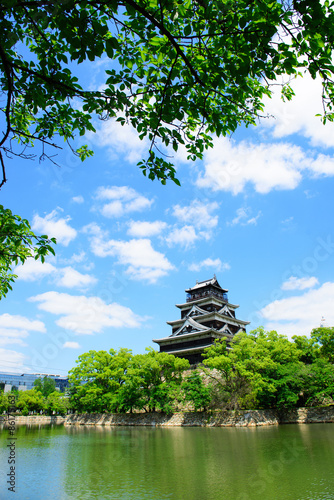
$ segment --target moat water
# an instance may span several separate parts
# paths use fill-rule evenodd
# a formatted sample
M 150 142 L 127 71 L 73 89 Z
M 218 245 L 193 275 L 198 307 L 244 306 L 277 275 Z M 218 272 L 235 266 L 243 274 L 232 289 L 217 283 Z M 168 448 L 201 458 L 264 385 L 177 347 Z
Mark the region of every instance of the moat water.
M 84 427 L 17 427 L 15 434 L 15 493 L 8 490 L 7 478 L 11 436 L 2 429 L 0 436 L 0 498 L 18 500 L 89 500 L 93 499 L 140 500 L 334 500 L 334 424 L 289 425 L 254 428 L 206 428 Z

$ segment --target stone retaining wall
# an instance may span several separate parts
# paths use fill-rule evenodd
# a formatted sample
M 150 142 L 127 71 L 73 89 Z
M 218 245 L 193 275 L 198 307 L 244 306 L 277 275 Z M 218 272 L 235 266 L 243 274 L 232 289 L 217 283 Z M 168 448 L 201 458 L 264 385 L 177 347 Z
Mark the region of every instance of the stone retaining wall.
M 54 415 L 50 416 L 42 415 L 35 415 L 23 416 L 15 415 L 14 418 L 15 425 L 48 425 L 52 424 L 59 425 L 64 425 L 65 421 L 65 417 L 61 416 Z M 2 415 L 0 419 L 0 423 L 6 426 L 7 422 L 7 415 Z M 13 421 L 13 417 L 9 420 Z
M 289 423 L 324 423 L 334 422 L 334 405 L 326 407 L 302 408 L 286 410 L 280 414 L 280 423 L 284 424 Z
M 117 414 L 94 414 L 68 415 L 65 421 L 65 425 L 96 425 L 119 426 L 182 426 L 223 427 L 249 427 L 284 424 L 291 423 L 319 423 L 334 422 L 334 406 L 329 407 L 309 408 L 303 408 L 279 412 L 274 410 L 226 411 L 205 412 L 201 413 L 189 412 L 175 413 L 171 415 L 167 415 L 159 413 Z
M 42 416 L 38 415 L 22 416 L 15 416 L 15 425 L 48 425 L 52 424 L 59 425 L 89 425 L 122 426 L 160 426 L 164 427 L 173 426 L 229 427 L 250 427 L 296 423 L 323 423 L 334 422 L 334 405 L 329 407 L 303 408 L 280 411 L 272 410 L 257 410 L 223 411 L 203 412 L 199 413 L 193 412 L 181 412 L 170 415 L 159 413 L 110 414 L 72 414 L 65 417 L 57 416 Z M 0 423 L 7 424 L 4 418 Z

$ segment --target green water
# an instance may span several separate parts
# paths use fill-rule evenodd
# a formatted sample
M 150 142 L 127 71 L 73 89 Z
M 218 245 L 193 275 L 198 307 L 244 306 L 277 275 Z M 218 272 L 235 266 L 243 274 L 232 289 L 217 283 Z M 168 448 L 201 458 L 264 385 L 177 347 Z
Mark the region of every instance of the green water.
M 153 500 L 317 500 L 334 499 L 334 424 L 312 424 L 257 428 L 160 428 L 46 427 L 34 428 L 18 427 L 16 431 L 16 493 L 8 492 L 6 481 L 9 435 L 3 430 L 0 436 L 0 498 L 18 500 L 58 500 L 80 499 Z

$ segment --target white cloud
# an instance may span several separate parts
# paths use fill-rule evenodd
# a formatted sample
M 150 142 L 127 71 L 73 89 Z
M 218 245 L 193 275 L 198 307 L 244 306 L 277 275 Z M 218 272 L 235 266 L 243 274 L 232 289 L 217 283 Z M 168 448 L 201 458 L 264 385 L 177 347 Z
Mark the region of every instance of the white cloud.
M 334 300 L 334 283 L 328 282 L 316 289 L 309 290 L 302 295 L 274 301 L 259 311 L 266 322 L 264 326 L 268 329 L 274 329 L 281 333 L 289 336 L 296 335 L 309 335 L 312 329 L 319 326 L 322 316 L 326 317 L 326 321 L 329 325 L 334 326 L 334 310 L 333 306 Z
M 187 225 L 180 228 L 174 228 L 166 238 L 166 241 L 169 246 L 172 246 L 178 244 L 185 248 L 189 248 L 199 238 L 193 226 Z
M 54 291 L 50 291 L 30 298 L 30 302 L 38 302 L 38 308 L 49 313 L 61 316 L 55 323 L 60 327 L 74 332 L 77 334 L 85 334 L 89 335 L 100 332 L 106 328 L 137 328 L 145 318 L 138 316 L 129 308 L 116 303 L 107 304 L 98 297 L 75 296 L 64 293 L 59 293 Z
M 261 121 L 261 126 L 270 128 L 275 138 L 282 138 L 297 133 L 309 139 L 313 146 L 334 147 L 334 124 L 329 122 L 324 126 L 319 118 L 315 115 L 323 112 L 322 101 L 322 87 L 320 78 L 313 80 L 307 72 L 303 77 L 299 77 L 291 82 L 291 87 L 294 89 L 295 95 L 291 101 L 283 102 L 281 98 L 280 86 L 274 93 L 272 99 L 265 100 L 265 111 L 272 117 Z
M 97 189 L 95 198 L 100 201 L 112 200 L 107 203 L 103 203 L 99 209 L 102 215 L 108 218 L 117 217 L 133 212 L 143 211 L 150 208 L 153 202 L 153 201 L 139 194 L 132 188 L 125 186 L 113 186 L 109 187 L 101 187 Z
M 9 328 L 4 328 L 0 327 L 0 345 L 3 346 L 7 345 L 18 344 L 22 346 L 26 346 L 25 342 L 22 339 L 27 337 L 29 335 L 28 331 L 19 329 Z
M 153 249 L 150 239 L 133 239 L 129 241 L 123 241 L 109 240 L 108 245 L 109 249 L 106 253 L 117 256 L 119 263 L 128 266 L 127 273 L 132 279 L 141 280 L 145 280 L 151 283 L 156 282 L 158 278 L 167 275 L 174 267 L 163 254 Z
M 37 280 L 53 274 L 57 272 L 57 268 L 53 265 L 47 262 L 42 263 L 40 260 L 36 260 L 32 258 L 27 260 L 23 265 L 21 264 L 15 267 L 14 270 L 15 274 L 17 274 L 20 279 L 24 281 L 35 281 Z
M 110 120 L 102 123 L 96 134 L 91 136 L 93 141 L 97 141 L 100 146 L 107 146 L 110 160 L 116 160 L 121 154 L 125 159 L 125 160 L 132 164 L 136 163 L 146 156 L 149 147 L 149 143 L 148 139 L 140 140 L 138 132 L 134 130 L 132 126 L 128 125 L 122 125 L 114 120 Z
M 19 265 L 13 270 L 21 280 L 28 281 L 36 281 L 47 276 L 51 276 L 53 280 L 58 286 L 62 286 L 68 288 L 85 288 L 88 286 L 93 285 L 97 282 L 96 278 L 88 274 L 82 274 L 70 266 L 58 268 L 51 264 L 46 262 L 35 261 L 34 259 L 29 259 L 23 265 Z M 80 262 L 81 258 L 82 257 L 73 255 L 71 260 Z
M 108 239 L 108 233 L 103 231 L 97 224 L 93 223 L 85 226 L 84 231 L 90 235 L 90 243 L 92 252 L 97 256 L 102 257 L 117 257 L 118 263 L 123 265 L 128 266 L 126 272 L 131 279 L 148 281 L 150 283 L 155 283 L 159 277 L 167 275 L 174 267 L 162 253 L 155 250 L 154 249 L 150 240 L 146 238 L 136 239 L 132 239 L 128 241 Z
M 2 328 L 17 328 L 26 330 L 31 331 L 45 332 L 46 331 L 44 323 L 38 320 L 30 320 L 24 316 L 16 315 L 11 315 L 7 313 L 3 313 L 5 314 L 0 315 L 0 323 Z
M 198 200 L 194 200 L 187 206 L 174 205 L 172 213 L 178 220 L 180 222 L 191 224 L 197 228 L 201 228 L 212 229 L 217 226 L 218 222 L 218 215 L 213 216 L 211 213 L 218 209 L 219 205 L 215 202 L 209 203 L 206 204 Z
M 28 345 L 24 342 L 23 342 L 21 338 L 9 337 L 2 337 L 0 334 L 0 346 L 4 346 L 16 344 L 22 346 L 22 347 L 26 347 Z
M 237 210 L 237 214 L 235 218 L 231 221 L 226 224 L 232 226 L 239 224 L 244 225 L 242 226 L 249 225 L 256 225 L 259 218 L 262 214 L 261 210 L 258 213 L 255 217 L 250 217 L 250 210 L 251 209 L 242 207 Z
M 63 348 L 65 348 L 76 349 L 81 348 L 81 347 L 78 342 L 74 342 L 68 341 L 64 343 Z
M 143 238 L 158 235 L 167 227 L 167 223 L 162 221 L 146 222 L 148 221 L 129 221 L 129 228 L 127 232 L 128 235 L 135 237 Z
M 81 195 L 76 196 L 72 197 L 72 201 L 75 203 L 81 204 L 84 203 L 84 197 Z
M 186 225 L 179 227 L 175 226 L 165 238 L 168 245 L 171 246 L 178 244 L 188 249 L 197 239 L 210 239 L 212 235 L 212 230 L 218 225 L 218 216 L 212 214 L 219 206 L 217 202 L 208 203 L 206 204 L 198 200 L 193 200 L 189 205 L 183 206 L 177 204 L 172 207 L 172 214 L 177 220 L 179 224 L 182 223 Z
M 77 235 L 77 231 L 72 227 L 68 224 L 71 219 L 69 216 L 61 218 L 59 215 L 59 210 L 61 209 L 57 209 L 48 214 L 44 217 L 40 217 L 38 214 L 34 215 L 32 223 L 32 229 L 41 233 L 46 234 L 50 237 L 56 237 L 58 243 L 67 246 Z
M 282 290 L 304 290 L 308 288 L 311 288 L 318 284 L 319 284 L 318 279 L 315 277 L 307 277 L 299 278 L 292 276 L 282 284 L 281 287 Z
M 56 282 L 58 286 L 62 286 L 68 288 L 74 288 L 76 287 L 81 288 L 85 288 L 96 283 L 97 279 L 92 276 L 87 274 L 83 274 L 77 271 L 71 267 L 66 267 L 59 270 L 59 277 Z
M 46 330 L 44 323 L 38 320 L 31 320 L 23 316 L 17 315 L 11 315 L 6 313 L 1 315 L 0 316 L 0 345 L 3 346 L 7 345 L 16 344 L 23 346 L 27 345 L 21 340 L 27 337 L 31 331 L 36 332 L 40 332 L 44 333 Z
M 81 252 L 77 254 L 73 254 L 70 258 L 61 260 L 62 263 L 70 264 L 75 263 L 79 263 L 83 262 L 86 258 L 86 253 L 83 251 L 81 251 Z
M 215 271 L 222 271 L 229 270 L 231 266 L 227 263 L 223 263 L 219 258 L 215 259 L 208 258 L 198 263 L 194 263 L 190 265 L 189 266 L 189 270 L 192 271 L 197 272 L 204 268 L 214 268 Z
M 304 176 L 308 175 L 314 177 L 334 175 L 334 158 L 311 151 L 304 152 L 300 147 L 287 143 L 266 143 L 254 144 L 248 141 L 241 141 L 237 143 L 230 139 L 217 137 L 214 141 L 214 148 L 204 154 L 204 165 L 205 171 L 198 177 L 197 182 L 198 187 L 231 192 L 235 195 L 244 191 L 247 185 L 251 185 L 258 193 L 265 194 L 273 190 L 291 190 L 297 188 Z
M 0 366 L 1 371 L 19 373 L 28 372 L 32 370 L 24 366 L 24 361 L 25 357 L 22 353 L 12 350 L 0 348 Z
M 102 186 L 96 190 L 96 199 L 105 200 L 120 199 L 124 201 L 128 201 L 136 197 L 138 193 L 134 189 L 127 186 L 118 186 L 104 187 Z

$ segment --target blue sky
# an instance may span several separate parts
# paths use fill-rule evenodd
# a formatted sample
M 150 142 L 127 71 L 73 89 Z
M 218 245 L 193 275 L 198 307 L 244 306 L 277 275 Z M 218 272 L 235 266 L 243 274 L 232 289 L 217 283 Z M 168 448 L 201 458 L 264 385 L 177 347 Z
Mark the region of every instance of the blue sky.
M 29 219 L 35 232 L 57 237 L 56 257 L 50 257 L 44 265 L 32 260 L 15 270 L 19 276 L 13 290 L 0 304 L 0 370 L 66 374 L 80 354 L 92 350 L 126 347 L 139 354 L 153 344 L 151 339 L 168 336 L 170 328 L 165 322 L 180 318 L 175 304 L 185 302 L 185 289 L 216 274 L 221 286 L 229 290 L 229 302 L 240 305 L 237 314 L 240 319 L 251 321 L 248 331 L 260 325 L 286 335 L 307 334 L 324 319 L 329 326 L 334 325 L 334 210 L 334 125 L 323 126 L 315 114 L 321 112 L 321 85 L 305 77 L 293 83 L 297 95 L 292 102 L 283 104 L 278 95 L 268 102 L 266 111 L 275 117 L 261 121 L 257 127 L 239 130 L 230 138 L 214 138 L 214 148 L 205 154 L 203 161 L 187 162 L 182 148 L 174 157 L 181 188 L 171 183 L 164 187 L 144 177 L 136 164 L 146 153 L 148 143 L 139 140 L 133 130 L 110 121 L 97 123 L 98 132 L 76 140 L 75 147 L 85 142 L 94 149 L 94 157 L 80 163 L 66 147 L 57 155 L 58 168 L 50 162 L 26 161 L 16 158 L 7 162 L 7 183 L 1 191 L 1 203 L 16 213 Z M 102 64 L 91 77 L 97 82 L 102 75 Z

